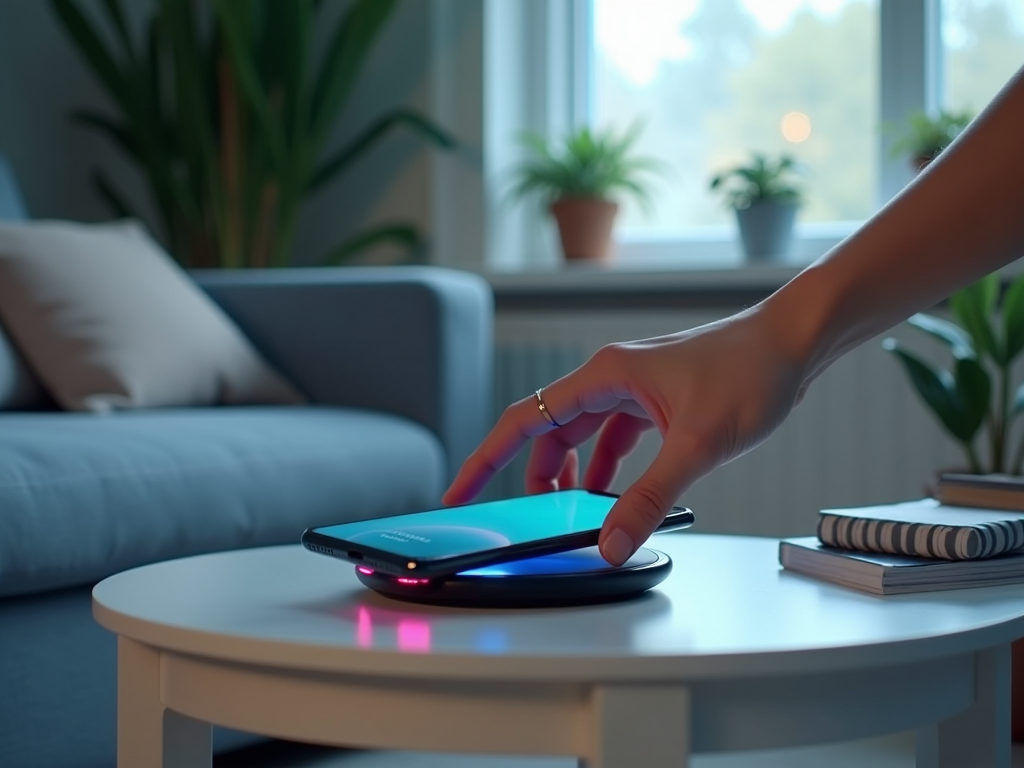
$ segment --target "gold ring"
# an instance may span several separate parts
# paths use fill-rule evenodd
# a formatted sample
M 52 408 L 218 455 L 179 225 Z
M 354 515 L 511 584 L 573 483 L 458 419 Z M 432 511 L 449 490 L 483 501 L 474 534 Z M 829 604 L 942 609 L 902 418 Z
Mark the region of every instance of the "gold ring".
M 538 389 L 535 393 L 535 398 L 538 409 L 549 424 L 553 427 L 557 428 L 562 426 L 553 418 L 544 401 L 542 395 L 542 390 Z

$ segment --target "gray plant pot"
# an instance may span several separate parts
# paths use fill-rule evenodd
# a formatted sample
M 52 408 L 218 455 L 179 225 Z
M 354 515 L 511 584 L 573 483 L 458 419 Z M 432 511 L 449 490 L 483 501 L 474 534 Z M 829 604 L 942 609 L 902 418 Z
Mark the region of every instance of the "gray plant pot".
M 771 201 L 754 202 L 747 208 L 735 210 L 744 254 L 749 261 L 778 263 L 785 261 L 790 252 L 797 205 L 793 203 L 783 203 Z

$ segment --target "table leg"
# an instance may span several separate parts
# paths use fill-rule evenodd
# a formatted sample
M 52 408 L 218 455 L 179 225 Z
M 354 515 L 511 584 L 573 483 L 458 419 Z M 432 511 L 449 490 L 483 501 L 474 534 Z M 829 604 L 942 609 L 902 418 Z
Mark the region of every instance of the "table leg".
M 687 688 L 667 686 L 602 685 L 594 688 L 590 701 L 590 734 L 588 754 L 579 759 L 579 768 L 635 768 L 639 766 L 657 766 L 661 768 L 688 768 L 690 752 L 690 694 Z
M 209 768 L 212 762 L 211 725 L 188 717 L 166 708 L 160 701 L 160 669 L 159 654 L 156 650 L 125 637 L 118 637 L 118 733 L 117 742 L 118 768 Z
M 1009 768 L 1011 759 L 1010 716 L 1010 646 L 1008 644 L 975 653 L 975 702 L 968 709 L 953 717 L 917 730 L 917 768 Z

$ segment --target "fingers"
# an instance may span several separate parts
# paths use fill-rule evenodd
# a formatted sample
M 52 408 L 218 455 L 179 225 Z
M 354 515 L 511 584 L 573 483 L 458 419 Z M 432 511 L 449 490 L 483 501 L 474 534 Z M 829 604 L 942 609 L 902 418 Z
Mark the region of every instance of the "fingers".
M 487 436 L 465 462 L 442 499 L 445 504 L 459 504 L 468 502 L 480 493 L 493 476 L 502 468 L 507 465 L 531 438 L 553 434 L 556 429 L 549 424 L 539 409 L 535 397 L 531 395 L 509 406 Z M 560 435 L 571 434 L 575 421 L 585 412 L 595 415 L 613 411 L 623 402 L 607 386 L 603 378 L 590 375 L 591 366 L 585 365 L 543 389 L 543 398 L 548 411 L 561 427 L 556 430 Z M 564 453 L 577 444 L 568 437 L 564 442 Z M 587 438 L 598 428 L 600 421 L 590 429 Z M 553 478 L 558 476 L 560 469 L 548 475 Z M 555 463 L 549 456 L 544 459 L 550 464 Z
M 692 440 L 667 438 L 652 464 L 636 482 L 624 492 L 607 517 L 603 526 L 599 543 L 602 556 L 612 565 L 619 565 L 626 561 L 656 530 L 676 501 L 694 481 L 705 474 L 713 465 L 706 450 L 698 450 Z
M 563 485 L 562 478 L 573 479 L 574 473 L 578 473 L 578 459 L 576 450 L 563 444 L 559 441 L 548 439 L 544 436 L 535 439 L 525 473 L 525 490 L 527 494 L 534 494 L 554 491 L 567 486 Z M 569 473 L 566 478 L 567 469 Z
M 653 427 L 653 422 L 624 413 L 611 415 L 604 424 L 589 462 L 582 486 L 591 490 L 608 491 L 617 476 L 623 458 L 635 449 L 645 431 Z
M 573 449 L 567 455 L 565 464 L 559 477 L 557 483 L 558 489 L 576 488 L 579 484 L 579 459 L 577 450 Z
M 442 498 L 443 503 L 449 505 L 466 503 L 476 497 L 497 472 L 507 465 L 531 438 L 553 429 L 536 407 L 536 400 L 531 396 L 509 406 L 492 429 L 476 449 L 466 460 Z
M 578 455 L 575 448 L 590 438 L 600 427 L 607 417 L 603 414 L 581 414 L 580 416 L 559 428 L 542 435 L 534 439 L 525 475 L 525 491 L 530 494 L 545 492 L 567 487 L 575 487 L 578 483 Z M 573 462 L 574 474 L 566 474 L 570 457 Z M 562 483 L 563 477 L 567 480 L 572 479 L 572 485 L 568 486 Z

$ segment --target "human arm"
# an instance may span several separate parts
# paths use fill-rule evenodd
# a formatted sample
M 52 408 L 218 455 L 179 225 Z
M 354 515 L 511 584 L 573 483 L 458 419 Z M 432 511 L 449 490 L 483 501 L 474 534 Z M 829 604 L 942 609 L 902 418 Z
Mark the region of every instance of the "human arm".
M 954 290 L 1017 258 L 1024 249 L 1024 146 L 1019 140 L 1024 120 L 1024 78 L 1019 72 L 1001 94 L 932 166 L 854 234 L 759 305 L 725 320 L 673 335 L 605 347 L 583 366 L 544 389 L 543 400 L 561 428 L 550 427 L 531 396 L 511 405 L 478 449 L 471 455 L 444 498 L 447 503 L 467 502 L 528 442 L 533 441 L 527 476 L 528 493 L 577 484 L 575 447 L 599 432 L 583 486 L 601 490 L 609 488 L 621 461 L 647 429 L 657 428 L 664 443 L 646 472 L 626 490 L 609 515 L 601 535 L 601 552 L 612 563 L 623 562 L 654 530 L 670 506 L 696 480 L 760 444 L 784 420 L 813 380 L 841 355 L 913 313 L 933 305 Z
M 934 305 L 952 292 L 1024 255 L 1024 69 L 1020 70 L 974 122 L 908 186 L 857 231 L 768 300 L 774 310 L 790 315 L 804 307 L 808 310 L 805 320 L 797 324 L 803 333 L 801 354 L 806 357 L 811 379 L 844 353 L 914 313 Z

